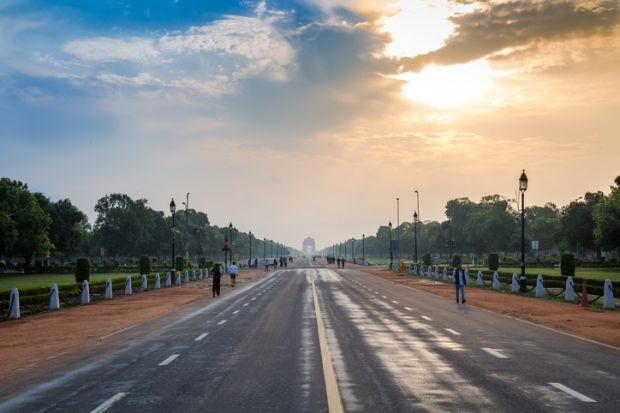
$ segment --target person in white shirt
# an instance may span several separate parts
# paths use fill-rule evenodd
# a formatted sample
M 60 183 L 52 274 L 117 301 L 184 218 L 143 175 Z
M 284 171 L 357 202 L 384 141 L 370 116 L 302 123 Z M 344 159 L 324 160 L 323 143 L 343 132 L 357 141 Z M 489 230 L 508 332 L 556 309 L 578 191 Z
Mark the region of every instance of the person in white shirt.
M 459 289 L 461 293 L 461 301 L 464 305 L 466 303 L 464 288 L 467 282 L 465 274 L 465 270 L 462 267 L 460 262 L 457 267 L 454 269 L 453 276 L 454 281 L 456 289 L 456 303 L 459 304 Z
M 238 269 L 236 265 L 236 262 L 231 262 L 233 263 L 229 266 L 228 271 L 230 275 L 231 279 L 231 283 L 232 287 L 234 287 L 236 283 L 236 278 L 238 274 Z

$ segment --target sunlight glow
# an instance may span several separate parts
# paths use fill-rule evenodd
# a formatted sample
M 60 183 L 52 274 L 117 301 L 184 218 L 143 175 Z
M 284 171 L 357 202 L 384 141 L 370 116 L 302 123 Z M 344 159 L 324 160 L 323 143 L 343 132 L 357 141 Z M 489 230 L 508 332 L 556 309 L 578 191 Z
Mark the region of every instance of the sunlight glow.
M 446 66 L 428 66 L 419 73 L 407 73 L 399 74 L 396 78 L 407 82 L 402 88 L 403 94 L 409 99 L 440 108 L 450 108 L 464 104 L 482 96 L 491 86 L 493 78 L 493 72 L 486 60 L 479 60 L 465 64 Z

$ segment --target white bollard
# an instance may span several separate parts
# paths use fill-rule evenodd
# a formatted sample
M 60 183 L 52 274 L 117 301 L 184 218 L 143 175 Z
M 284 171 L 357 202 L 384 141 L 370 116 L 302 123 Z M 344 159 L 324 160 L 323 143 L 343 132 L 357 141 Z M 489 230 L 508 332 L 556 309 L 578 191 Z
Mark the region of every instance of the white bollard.
M 177 271 L 175 275 L 175 285 L 180 285 L 181 283 L 181 276 L 180 272 Z
M 536 297 L 543 297 L 544 295 L 544 287 L 543 278 L 541 274 L 538 274 L 537 276 L 536 287 Z
M 613 309 L 614 307 L 614 303 L 613 286 L 610 279 L 606 279 L 604 283 L 604 300 L 603 307 L 607 309 Z
M 469 285 L 471 284 L 470 275 L 469 271 L 466 267 L 465 272 L 465 276 L 466 284 Z
M 438 266 L 435 266 L 434 271 L 434 276 L 435 280 L 438 280 L 439 279 L 439 275 Z
M 132 276 L 128 275 L 125 284 L 125 295 L 132 295 L 132 284 L 131 277 Z
M 412 271 L 414 275 L 417 275 L 418 273 L 417 264 L 413 264 Z
M 443 270 L 442 275 L 443 281 L 447 281 L 448 279 L 447 267 L 443 267 Z
M 493 275 L 493 289 L 500 289 L 500 284 L 499 275 L 497 271 L 495 271 Z
M 141 291 L 143 291 L 147 290 L 148 286 L 148 282 L 146 274 L 142 274 L 141 285 Z
M 50 310 L 58 310 L 60 309 L 59 296 L 58 288 L 56 283 L 52 283 L 51 289 L 49 307 Z
M 16 319 L 20 318 L 20 307 L 19 292 L 17 288 L 12 288 L 10 293 L 9 316 L 10 319 Z
M 184 273 L 184 283 L 189 283 L 189 272 L 186 270 Z
M 169 272 L 167 272 L 167 276 L 165 284 L 166 287 L 170 287 L 172 284 L 171 277 L 171 273 Z
M 154 289 L 160 289 L 160 275 L 161 274 L 157 273 L 155 275 L 155 280 Z
M 111 299 L 113 298 L 113 294 L 112 283 L 111 278 L 108 277 L 106 281 L 106 284 L 104 298 L 107 299 Z
M 516 273 L 513 273 L 512 276 L 512 286 L 511 290 L 514 294 L 515 293 L 519 291 L 519 283 L 518 278 Z
M 565 301 L 569 301 L 572 302 L 575 300 L 574 283 L 572 276 L 567 276 L 565 287 Z
M 430 278 L 432 274 L 431 275 L 432 268 L 430 264 L 427 268 L 427 272 L 426 275 L 429 279 Z
M 83 280 L 82 289 L 81 300 L 81 304 L 85 305 L 86 304 L 90 304 L 89 284 L 88 280 Z
M 193 281 L 197 280 L 196 271 L 194 270 L 192 270 L 192 279 Z
M 479 270 L 477 274 L 477 285 L 479 286 L 483 286 L 483 276 L 481 271 Z

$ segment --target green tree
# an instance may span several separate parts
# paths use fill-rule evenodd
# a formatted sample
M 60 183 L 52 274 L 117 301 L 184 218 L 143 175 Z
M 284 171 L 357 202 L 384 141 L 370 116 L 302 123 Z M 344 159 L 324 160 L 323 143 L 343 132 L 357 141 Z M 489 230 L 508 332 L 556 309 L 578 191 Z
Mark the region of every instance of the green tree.
M 595 225 L 593 213 L 595 207 L 604 199 L 604 194 L 600 192 L 593 193 L 587 192 L 582 200 L 574 201 L 561 209 L 560 218 L 560 232 L 563 239 L 569 249 L 579 252 L 596 250 L 600 256 L 600 250 L 596 242 L 594 234 Z
M 609 195 L 604 197 L 596 206 L 594 210 L 595 231 L 595 236 L 601 247 L 610 250 L 620 250 L 620 175 L 615 180 L 616 185 L 611 187 L 611 191 Z
M 48 235 L 53 247 L 53 251 L 65 255 L 69 255 L 77 252 L 81 245 L 82 240 L 89 227 L 87 217 L 84 213 L 71 203 L 70 199 L 65 199 L 54 202 L 40 193 L 34 193 L 39 205 L 51 218 L 51 223 L 49 227 Z

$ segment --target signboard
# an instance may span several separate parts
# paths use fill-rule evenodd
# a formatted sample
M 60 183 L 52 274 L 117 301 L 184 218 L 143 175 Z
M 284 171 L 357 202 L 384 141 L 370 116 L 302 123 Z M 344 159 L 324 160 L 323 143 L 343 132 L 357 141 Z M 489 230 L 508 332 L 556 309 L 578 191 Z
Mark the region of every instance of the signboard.
M 539 241 L 537 240 L 532 240 L 531 243 L 531 249 L 534 250 L 539 250 Z

